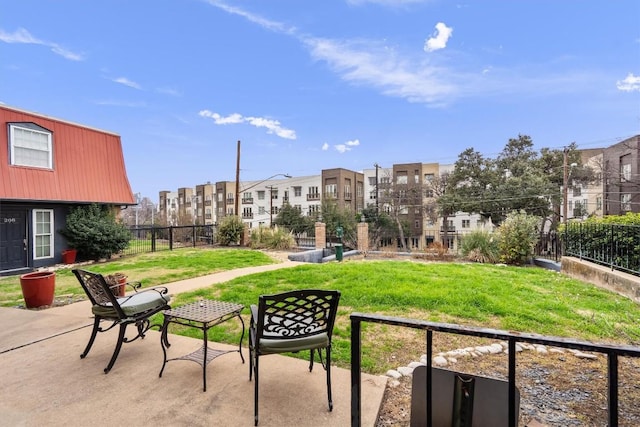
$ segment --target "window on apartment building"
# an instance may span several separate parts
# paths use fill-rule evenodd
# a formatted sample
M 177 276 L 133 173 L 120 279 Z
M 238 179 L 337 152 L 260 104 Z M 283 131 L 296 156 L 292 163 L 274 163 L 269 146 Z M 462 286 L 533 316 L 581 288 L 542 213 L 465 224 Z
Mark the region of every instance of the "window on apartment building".
M 621 182 L 629 182 L 631 179 L 631 154 L 627 154 L 620 157 L 620 178 Z
M 235 208 L 231 207 L 227 209 L 227 215 L 234 215 L 234 209 Z
M 54 224 L 53 217 L 53 210 L 33 210 L 33 217 L 34 241 L 34 259 L 51 258 L 53 255 L 54 238 L 53 229 Z
M 602 196 L 597 196 L 596 199 L 596 210 L 601 210 L 603 205 L 602 204 Z
M 371 186 L 375 186 L 376 184 L 376 177 L 368 177 L 369 185 Z
M 244 208 L 243 209 L 243 217 L 246 218 L 250 218 L 253 216 L 252 212 L 252 208 L 250 207 L 246 207 Z
M 420 175 L 418 170 L 415 170 L 414 173 L 414 182 L 415 184 L 419 184 L 420 182 Z
M 245 202 L 251 201 L 253 199 L 252 194 L 251 192 L 244 192 L 242 196 L 242 201 Z
M 370 192 L 369 199 L 376 199 L 376 191 L 374 190 Z
M 263 190 L 259 190 L 261 191 L 257 191 L 257 194 L 258 200 L 265 200 L 265 191 Z
M 312 186 L 308 187 L 308 196 L 313 197 L 319 197 L 319 193 L 318 188 L 317 186 Z
M 227 194 L 227 200 L 233 200 L 234 198 L 234 194 L 230 192 L 228 193 Z
M 258 209 L 258 213 L 259 215 L 263 215 L 267 212 L 266 211 L 264 206 L 259 206 Z
M 399 184 L 406 184 L 408 183 L 407 176 L 406 172 L 399 172 L 396 177 L 396 183 Z
M 416 220 L 414 222 L 414 228 L 419 229 L 420 227 L 420 221 Z
M 271 189 L 270 192 L 272 201 L 278 199 L 278 190 L 276 189 Z
M 408 214 L 409 210 L 407 206 L 400 206 L 398 210 L 398 213 L 404 215 Z
M 345 198 L 347 198 L 351 197 L 351 185 L 350 183 L 346 183 L 344 186 L 344 194 Z
M 621 202 L 620 200 L 621 206 L 621 210 L 626 212 L 627 211 L 631 211 L 631 194 L 629 193 L 624 193 L 622 194 L 621 195 Z
M 52 132 L 46 129 L 31 123 L 25 123 L 21 124 L 9 124 L 10 165 L 34 167 L 49 169 L 53 168 L 52 160 L 53 162 Z
M 482 219 L 478 219 L 477 221 L 476 219 L 476 227 L 479 228 L 483 228 L 485 224 L 483 220 Z
M 271 214 L 273 215 L 277 215 L 279 211 L 279 208 L 277 206 L 273 206 L 272 208 L 271 206 Z
M 302 206 L 298 204 L 297 204 L 293 206 L 294 209 L 300 213 L 302 212 Z
M 434 174 L 432 173 L 426 173 L 428 174 L 424 174 L 424 184 L 428 184 L 432 182 L 434 178 Z
M 461 225 L 463 229 L 468 228 L 470 228 L 470 223 L 472 222 L 468 219 L 463 219 Z
M 364 187 L 362 183 L 357 183 L 356 187 L 357 197 L 359 198 L 363 197 L 364 193 Z
M 573 187 L 573 197 L 580 197 L 581 195 L 581 186 L 579 185 Z
M 447 221 L 448 227 L 449 230 L 453 230 L 454 228 L 454 222 L 453 220 L 449 220 Z
M 390 177 L 386 176 L 380 178 L 380 183 L 383 184 L 390 184 L 391 180 L 390 181 Z
M 325 194 L 334 198 L 337 198 L 338 196 L 337 188 L 337 184 L 326 184 L 325 187 Z
M 301 197 L 302 193 L 302 187 L 300 186 L 295 186 L 293 187 L 294 191 L 294 197 Z
M 432 189 L 430 188 L 426 188 L 425 191 L 425 197 L 429 198 L 433 198 L 434 197 L 434 193 Z
M 217 198 L 218 202 L 222 202 L 223 200 L 223 193 L 217 193 Z

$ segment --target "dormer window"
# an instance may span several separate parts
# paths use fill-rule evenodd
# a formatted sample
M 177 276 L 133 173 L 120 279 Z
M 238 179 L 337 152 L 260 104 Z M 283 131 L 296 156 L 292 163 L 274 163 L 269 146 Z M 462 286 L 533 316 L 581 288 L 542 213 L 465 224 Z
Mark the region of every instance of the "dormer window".
M 8 126 L 10 150 L 10 164 L 17 166 L 24 166 L 48 169 L 52 169 L 52 132 L 33 123 L 10 123 Z

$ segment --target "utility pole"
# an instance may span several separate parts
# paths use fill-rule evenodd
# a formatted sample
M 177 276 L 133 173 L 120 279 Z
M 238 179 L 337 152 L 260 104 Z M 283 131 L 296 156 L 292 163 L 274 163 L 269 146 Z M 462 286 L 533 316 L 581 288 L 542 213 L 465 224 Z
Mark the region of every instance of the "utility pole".
M 273 228 L 273 186 L 269 186 L 270 194 L 270 228 Z
M 241 143 L 239 139 L 237 142 L 237 157 L 236 172 L 235 189 L 234 212 L 235 216 L 239 216 L 239 205 L 240 183 L 240 149 Z
M 378 215 L 379 211 L 379 203 L 378 198 L 379 200 L 378 181 L 378 171 L 379 165 L 376 163 L 374 163 L 374 167 L 376 168 L 375 175 L 375 181 L 376 201 L 376 212 Z
M 568 149 L 565 145 L 563 152 L 563 222 L 566 226 L 568 214 Z

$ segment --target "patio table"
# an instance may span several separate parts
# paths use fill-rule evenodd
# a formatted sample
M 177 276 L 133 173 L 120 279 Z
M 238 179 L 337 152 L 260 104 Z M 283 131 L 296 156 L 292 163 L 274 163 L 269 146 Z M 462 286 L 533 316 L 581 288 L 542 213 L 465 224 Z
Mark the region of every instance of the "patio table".
M 164 357 L 163 365 L 158 377 L 161 377 L 168 361 L 177 360 L 191 360 L 201 365 L 203 370 L 203 391 L 206 391 L 206 367 L 209 362 L 221 355 L 233 352 L 239 352 L 243 364 L 245 363 L 241 346 L 245 331 L 244 322 L 240 314 L 245 305 L 228 302 L 204 299 L 179 307 L 163 311 L 164 319 L 161 335 L 161 341 Z M 171 323 L 197 328 L 203 331 L 203 344 L 201 348 L 184 356 L 167 359 L 167 348 L 171 346 L 168 340 L 168 328 Z M 239 343 L 238 350 L 218 350 L 208 348 L 208 342 L 207 331 L 212 327 L 234 318 L 238 318 L 242 325 L 242 333 Z

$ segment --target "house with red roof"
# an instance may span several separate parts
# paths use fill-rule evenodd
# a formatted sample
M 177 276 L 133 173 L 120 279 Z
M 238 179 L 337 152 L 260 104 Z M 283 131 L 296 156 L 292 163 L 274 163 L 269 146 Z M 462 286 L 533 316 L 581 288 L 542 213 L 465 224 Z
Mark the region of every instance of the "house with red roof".
M 114 133 L 11 107 L 0 104 L 0 231 L 0 274 L 14 274 L 60 263 L 63 250 L 68 249 L 66 241 L 60 232 L 65 227 L 66 217 L 73 207 L 95 203 L 115 208 L 136 204 L 127 176 L 120 136 Z

